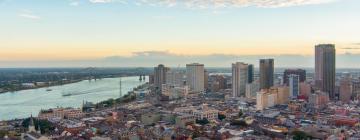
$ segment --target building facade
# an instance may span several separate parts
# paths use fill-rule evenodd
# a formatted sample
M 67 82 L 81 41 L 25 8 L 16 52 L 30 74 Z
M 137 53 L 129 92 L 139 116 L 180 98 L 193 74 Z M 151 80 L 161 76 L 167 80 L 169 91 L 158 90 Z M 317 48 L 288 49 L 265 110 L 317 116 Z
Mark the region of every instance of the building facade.
M 244 97 L 245 95 L 246 89 L 246 85 L 248 82 L 248 64 L 246 64 L 241 62 L 237 62 L 232 64 L 232 85 L 233 97 Z
M 166 72 L 170 70 L 170 69 L 161 64 L 159 65 L 158 66 L 154 68 L 154 82 L 155 88 L 161 89 L 159 90 L 161 91 L 162 84 L 165 84 L 166 82 Z
M 289 88 L 284 86 L 285 87 L 272 87 L 269 89 L 264 89 L 257 93 L 256 98 L 256 109 L 258 110 L 262 110 L 266 108 L 271 107 L 275 105 L 282 104 L 287 104 L 289 100 L 288 101 L 289 95 Z
M 164 82 L 168 85 L 177 86 L 184 86 L 186 82 L 186 77 L 185 73 L 180 71 L 176 71 L 170 70 L 171 71 L 167 71 L 166 74 L 166 82 Z
M 204 65 L 202 64 L 197 63 L 193 63 L 191 64 L 187 64 L 186 67 L 187 78 L 187 82 L 186 82 L 192 92 L 203 92 L 204 90 L 204 85 L 205 77 L 204 79 L 205 72 Z
M 254 81 L 254 68 L 253 64 L 248 64 L 248 81 L 246 82 L 251 83 Z
M 343 101 L 341 102 L 346 103 L 350 101 L 351 100 L 352 92 L 352 82 L 350 78 L 345 78 L 341 80 L 340 83 L 340 96 L 339 94 L 340 101 Z
M 315 46 L 315 79 L 317 87 L 321 90 L 328 93 L 331 100 L 332 99 L 336 99 L 335 90 L 335 77 L 336 69 L 335 62 L 336 58 L 335 49 L 335 45 L 331 44 L 321 44 Z
M 289 81 L 290 94 L 291 98 L 297 98 L 299 95 L 300 88 L 299 86 L 300 78 L 299 80 L 299 75 L 292 74 L 287 78 L 289 79 L 288 83 Z
M 258 83 L 258 81 L 254 81 L 251 83 L 246 84 L 246 91 L 245 95 L 246 93 L 246 98 L 256 98 L 257 91 L 258 93 L 260 89 L 259 81 Z
M 267 89 L 273 86 L 274 82 L 274 59 L 261 59 L 260 62 L 260 88 L 263 89 Z
M 299 81 L 301 82 L 305 82 L 306 80 L 306 70 L 302 69 L 287 69 L 284 71 L 283 78 L 284 81 L 282 82 L 287 85 L 289 85 L 289 75 L 294 74 L 299 76 Z

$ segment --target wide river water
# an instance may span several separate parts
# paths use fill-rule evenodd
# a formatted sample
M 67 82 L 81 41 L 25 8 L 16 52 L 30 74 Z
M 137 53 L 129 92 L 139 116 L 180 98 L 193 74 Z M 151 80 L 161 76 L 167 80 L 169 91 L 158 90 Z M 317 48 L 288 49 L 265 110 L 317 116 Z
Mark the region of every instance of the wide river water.
M 95 102 L 94 103 L 112 98 L 118 98 L 120 95 L 120 78 L 107 78 L 105 79 L 98 80 L 95 82 L 94 80 L 90 82 L 87 80 L 75 83 L 58 86 L 48 87 L 50 88 L 44 88 L 25 90 L 14 92 L 9 92 L 0 94 L 0 120 L 8 120 L 18 118 L 23 118 L 28 117 L 32 114 L 36 117 L 41 109 L 45 109 L 59 107 L 80 107 L 83 101 Z M 121 77 L 122 85 L 122 94 L 124 95 L 139 85 L 146 83 L 144 82 L 140 82 L 139 77 L 135 76 L 135 77 Z M 68 96 L 61 96 L 65 93 L 73 93 L 78 95 Z M 51 91 L 47 91 L 47 89 L 51 89 Z

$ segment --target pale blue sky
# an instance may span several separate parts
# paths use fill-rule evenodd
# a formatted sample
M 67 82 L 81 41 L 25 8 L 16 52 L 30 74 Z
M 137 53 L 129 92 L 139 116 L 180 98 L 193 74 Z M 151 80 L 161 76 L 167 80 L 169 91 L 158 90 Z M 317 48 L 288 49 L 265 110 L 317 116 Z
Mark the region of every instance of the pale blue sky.
M 313 55 L 313 45 L 320 43 L 336 43 L 338 54 L 350 53 L 355 54 L 360 53 L 359 49 L 342 49 L 360 47 L 355 43 L 360 43 L 360 0 L 271 0 L 272 3 L 266 3 L 256 0 L 246 0 L 240 3 L 235 0 L 221 0 L 215 3 L 210 0 L 206 0 L 196 3 L 191 3 L 197 0 L 0 0 L 0 61 L 7 62 L 15 61 L 19 63 L 27 61 L 40 61 L 44 60 L 55 61 L 102 59 L 111 56 L 133 56 L 133 52 L 152 51 L 166 51 L 172 54 L 181 55 L 209 55 L 214 54 L 237 55 L 281 55 L 285 54 L 296 55 Z

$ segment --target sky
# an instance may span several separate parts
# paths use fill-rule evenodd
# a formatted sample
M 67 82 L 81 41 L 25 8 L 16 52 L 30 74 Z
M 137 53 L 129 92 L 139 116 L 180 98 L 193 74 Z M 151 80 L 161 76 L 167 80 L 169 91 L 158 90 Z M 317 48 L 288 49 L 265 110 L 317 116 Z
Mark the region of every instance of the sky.
M 337 45 L 337 67 L 360 67 L 356 65 L 360 58 L 360 0 L 354 0 L 0 0 L 0 67 L 83 67 L 92 66 L 105 67 L 152 66 L 161 63 L 171 66 L 183 66 L 187 63 L 199 62 L 212 67 L 230 67 L 231 63 L 241 61 L 255 64 L 259 58 L 275 58 L 275 65 L 281 67 L 314 67 L 313 57 L 315 44 L 330 43 Z

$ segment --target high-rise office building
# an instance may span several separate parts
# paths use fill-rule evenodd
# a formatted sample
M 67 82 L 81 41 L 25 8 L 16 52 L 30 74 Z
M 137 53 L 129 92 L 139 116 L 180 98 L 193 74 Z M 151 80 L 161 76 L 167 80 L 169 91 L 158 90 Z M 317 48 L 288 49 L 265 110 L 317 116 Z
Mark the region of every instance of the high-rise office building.
M 239 97 L 243 96 L 244 98 L 246 91 L 246 85 L 248 82 L 248 64 L 246 64 L 241 62 L 237 62 L 232 64 L 232 83 L 233 97 Z
M 274 59 L 261 59 L 260 62 L 260 89 L 267 89 L 273 86 L 274 80 Z
M 352 98 L 360 100 L 360 79 L 356 79 L 358 80 L 353 80 L 352 83 L 352 97 L 351 95 Z
M 161 90 L 162 84 L 165 84 L 166 82 L 166 72 L 170 70 L 170 68 L 164 66 L 163 64 L 159 64 L 158 66 L 154 68 L 154 83 L 155 87 Z
M 249 64 L 248 67 L 248 79 L 247 83 L 252 83 L 254 80 L 254 66 L 251 64 Z
M 180 71 L 176 71 L 170 70 L 166 72 L 166 83 L 167 85 L 178 86 L 183 86 L 185 85 L 186 77 L 185 73 Z
M 284 82 L 284 84 L 288 86 L 289 84 L 289 75 L 294 74 L 299 76 L 300 83 L 301 82 L 305 82 L 306 80 L 306 70 L 302 69 L 286 69 L 284 72 L 283 78 Z
M 336 98 L 335 91 L 335 73 L 336 68 L 335 63 L 336 58 L 335 49 L 335 45 L 331 44 L 321 44 L 315 46 L 315 78 L 316 86 L 321 90 L 328 93 L 331 100 Z
M 203 64 L 195 63 L 191 63 L 193 64 L 188 64 L 186 65 L 187 79 L 187 84 L 192 92 L 203 92 L 204 90 L 204 77 L 205 73 L 204 66 Z
M 291 98 L 297 98 L 299 95 L 300 88 L 299 85 L 300 81 L 299 79 L 299 75 L 294 74 L 290 74 L 288 78 L 289 79 L 288 83 L 289 81 L 290 94 Z

